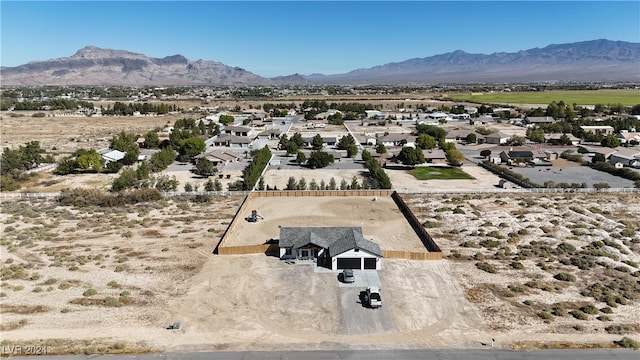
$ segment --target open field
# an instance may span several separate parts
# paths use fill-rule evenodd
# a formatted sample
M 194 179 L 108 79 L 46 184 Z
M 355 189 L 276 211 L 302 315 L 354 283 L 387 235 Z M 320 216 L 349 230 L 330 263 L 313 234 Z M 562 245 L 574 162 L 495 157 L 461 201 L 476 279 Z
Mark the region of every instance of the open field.
M 460 94 L 450 94 L 449 98 L 459 101 L 469 101 L 481 103 L 522 104 L 548 104 L 554 101 L 558 102 L 563 101 L 568 104 L 589 105 L 601 104 L 605 105 L 610 104 L 621 104 L 627 106 L 632 106 L 640 103 L 640 91 L 599 90 L 597 91 L 555 91 L 533 92 L 515 92 L 485 93 L 480 95 Z
M 498 347 L 509 348 L 513 344 L 553 342 L 609 344 L 626 336 L 637 339 L 640 334 L 638 277 L 640 212 L 638 195 L 562 195 L 536 196 L 503 194 L 486 196 L 408 195 L 402 196 L 450 259 L 437 261 L 385 260 L 380 275 L 386 307 L 394 326 L 383 332 L 351 333 L 339 308 L 341 301 L 335 273 L 316 273 L 311 265 L 290 265 L 262 254 L 218 256 L 210 255 L 241 199 L 228 197 L 201 204 L 179 198 L 110 208 L 63 206 L 52 200 L 2 201 L 2 296 L 0 302 L 3 344 L 48 341 L 52 352 L 91 352 L 153 349 L 171 351 L 222 350 L 446 348 L 480 348 L 494 337 Z M 343 214 L 371 216 L 370 224 L 364 224 L 365 235 L 380 239 L 393 226 L 377 219 L 379 209 L 367 207 L 371 200 L 343 198 L 342 202 L 354 202 Z M 271 224 L 288 222 L 278 203 L 255 204 Z M 336 218 L 325 214 L 328 204 L 318 206 L 317 226 Z M 163 328 L 175 321 L 181 321 L 182 330 L 170 331 Z M 260 230 L 239 228 L 239 234 Z

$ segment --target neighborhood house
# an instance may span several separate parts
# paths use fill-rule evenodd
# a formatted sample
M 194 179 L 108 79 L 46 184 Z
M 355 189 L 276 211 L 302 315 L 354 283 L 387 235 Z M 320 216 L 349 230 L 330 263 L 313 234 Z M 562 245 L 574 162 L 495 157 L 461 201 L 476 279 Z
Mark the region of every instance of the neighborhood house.
M 371 269 L 380 270 L 382 253 L 378 244 L 364 238 L 361 227 L 280 227 L 279 247 L 281 259 L 304 259 L 317 261 L 317 265 L 334 270 L 349 269 Z

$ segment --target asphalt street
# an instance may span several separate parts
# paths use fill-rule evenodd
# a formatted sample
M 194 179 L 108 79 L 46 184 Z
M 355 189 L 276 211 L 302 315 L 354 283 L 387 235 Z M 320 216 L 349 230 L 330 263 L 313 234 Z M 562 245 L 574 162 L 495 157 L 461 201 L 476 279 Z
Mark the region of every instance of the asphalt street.
M 35 357 L 40 359 L 61 360 L 78 360 L 82 359 L 103 360 L 129 360 L 133 359 L 150 360 L 249 360 L 253 359 L 276 360 L 328 360 L 332 359 L 341 360 L 412 360 L 416 359 L 433 360 L 466 360 L 470 359 L 477 360 L 547 360 L 551 359 L 602 360 L 638 360 L 640 355 L 638 351 L 619 349 L 560 350 L 517 351 L 486 349 L 472 349 L 468 350 L 363 350 L 293 351 L 251 352 L 247 351 L 227 352 L 166 353 L 127 355 L 79 355 L 47 356 Z

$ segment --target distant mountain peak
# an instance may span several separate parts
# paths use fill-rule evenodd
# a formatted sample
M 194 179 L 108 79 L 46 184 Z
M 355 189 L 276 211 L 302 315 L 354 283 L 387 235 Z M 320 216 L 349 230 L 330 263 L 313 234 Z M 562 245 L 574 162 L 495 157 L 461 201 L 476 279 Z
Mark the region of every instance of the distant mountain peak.
M 580 82 L 587 81 L 640 82 L 640 43 L 599 39 L 565 44 L 552 44 L 542 48 L 533 48 L 512 53 L 474 54 L 459 50 L 423 58 L 416 58 L 354 70 L 344 74 L 324 75 L 316 73 L 306 76 L 298 74 L 274 77 L 269 79 L 256 75 L 240 67 L 235 67 L 208 60 L 192 61 L 179 54 L 158 58 L 149 57 L 142 54 L 121 50 L 105 49 L 91 45 L 84 47 L 71 56 L 44 61 L 36 61 L 14 67 L 1 67 L 0 74 L 4 85 L 169 85 L 173 86 L 194 85 L 258 85 L 315 84 L 375 84 L 521 82 L 568 81 Z

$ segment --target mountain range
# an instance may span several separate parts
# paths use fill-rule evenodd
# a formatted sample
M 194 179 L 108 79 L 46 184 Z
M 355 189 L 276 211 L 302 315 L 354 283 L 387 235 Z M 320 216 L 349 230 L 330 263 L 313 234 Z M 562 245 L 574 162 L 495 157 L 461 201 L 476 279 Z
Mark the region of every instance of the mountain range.
M 155 58 L 123 50 L 104 49 L 92 46 L 84 47 L 71 56 L 44 61 L 36 61 L 14 67 L 0 67 L 0 77 L 2 85 L 24 85 L 28 86 L 47 85 L 165 85 L 176 86 L 199 85 L 296 85 L 319 84 L 415 84 L 438 83 L 490 83 L 562 81 L 571 82 L 640 82 L 640 43 L 601 40 L 549 45 L 543 48 L 534 48 L 513 53 L 473 54 L 458 50 L 453 52 L 422 58 L 417 58 L 331 75 L 315 74 L 307 76 L 296 74 L 271 78 L 262 77 L 242 68 L 229 66 L 219 62 L 202 60 L 193 61 L 179 55 Z

